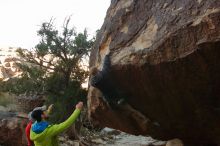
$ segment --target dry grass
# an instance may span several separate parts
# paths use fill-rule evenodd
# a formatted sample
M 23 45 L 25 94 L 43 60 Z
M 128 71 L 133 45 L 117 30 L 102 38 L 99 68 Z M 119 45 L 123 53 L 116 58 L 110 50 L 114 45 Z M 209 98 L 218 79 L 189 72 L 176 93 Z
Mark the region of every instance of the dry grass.
M 5 106 L 5 107 L 10 104 L 13 104 L 13 95 L 6 93 L 4 93 L 0 92 L 0 105 Z

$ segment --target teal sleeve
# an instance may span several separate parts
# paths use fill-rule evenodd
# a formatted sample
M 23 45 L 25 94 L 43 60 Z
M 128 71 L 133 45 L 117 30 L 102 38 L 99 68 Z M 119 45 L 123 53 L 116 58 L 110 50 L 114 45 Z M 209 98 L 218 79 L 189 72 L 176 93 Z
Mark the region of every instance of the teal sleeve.
M 59 124 L 56 124 L 50 127 L 48 133 L 49 135 L 54 136 L 59 134 L 60 133 L 61 133 L 68 128 L 75 122 L 77 118 L 80 114 L 80 109 L 75 109 L 75 110 L 69 118 L 65 121 Z

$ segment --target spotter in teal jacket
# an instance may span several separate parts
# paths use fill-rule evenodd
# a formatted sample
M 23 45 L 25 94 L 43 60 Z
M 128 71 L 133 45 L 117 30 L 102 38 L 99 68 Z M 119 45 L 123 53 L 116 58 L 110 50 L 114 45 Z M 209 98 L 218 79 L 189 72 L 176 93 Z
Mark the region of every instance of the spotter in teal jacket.
M 41 122 L 35 122 L 32 126 L 30 135 L 30 139 L 33 141 L 34 141 L 35 146 L 59 146 L 57 138 L 57 135 L 61 133 L 72 125 L 75 121 L 79 115 L 80 113 L 80 109 L 75 109 L 75 110 L 69 118 L 65 121 L 59 124 L 52 125 L 46 124 L 48 123 L 43 121 Z

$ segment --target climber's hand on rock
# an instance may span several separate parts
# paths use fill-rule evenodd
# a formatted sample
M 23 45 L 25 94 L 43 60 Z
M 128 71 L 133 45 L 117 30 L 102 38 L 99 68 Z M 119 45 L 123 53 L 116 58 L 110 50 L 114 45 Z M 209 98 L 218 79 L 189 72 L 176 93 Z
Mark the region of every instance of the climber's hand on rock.
M 77 103 L 76 108 L 82 110 L 83 106 L 83 102 L 78 102 L 78 105 Z

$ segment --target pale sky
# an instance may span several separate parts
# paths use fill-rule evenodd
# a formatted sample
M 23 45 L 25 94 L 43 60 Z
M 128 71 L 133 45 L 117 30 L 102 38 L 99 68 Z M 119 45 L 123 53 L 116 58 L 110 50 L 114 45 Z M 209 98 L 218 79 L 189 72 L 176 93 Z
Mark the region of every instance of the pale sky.
M 20 47 L 28 49 L 33 48 L 38 42 L 39 38 L 37 35 L 37 30 L 39 30 L 41 22 L 49 21 L 51 17 L 55 18 L 55 23 L 57 28 L 61 28 L 63 22 L 66 17 L 72 15 L 71 20 L 72 25 L 76 27 L 77 32 L 82 32 L 86 27 L 88 30 L 88 32 L 91 36 L 95 34 L 95 31 L 101 27 L 104 21 L 105 16 L 108 8 L 110 4 L 110 0 L 0 0 L 0 48 L 9 47 Z

